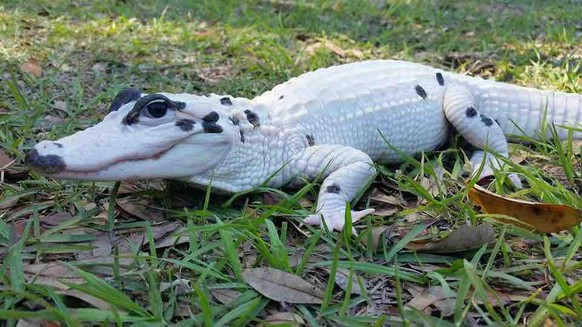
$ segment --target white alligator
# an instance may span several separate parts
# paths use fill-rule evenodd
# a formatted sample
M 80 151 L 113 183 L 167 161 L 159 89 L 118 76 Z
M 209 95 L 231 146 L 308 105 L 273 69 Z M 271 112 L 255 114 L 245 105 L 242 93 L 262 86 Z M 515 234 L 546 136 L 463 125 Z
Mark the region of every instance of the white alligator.
M 533 89 L 451 73 L 421 64 L 390 60 L 373 60 L 353 63 L 316 70 L 292 79 L 253 99 L 214 94 L 207 96 L 161 93 L 146 94 L 134 89 L 125 89 L 116 96 L 107 115 L 97 125 L 58 140 L 40 142 L 26 155 L 26 162 L 39 173 L 63 179 L 96 180 L 175 179 L 228 192 L 249 190 L 264 184 L 274 187 L 297 184 L 323 177 L 315 213 L 306 217 L 305 222 L 314 225 L 326 224 L 330 229 L 340 230 L 344 228 L 346 204 L 377 174 L 373 161 L 384 163 L 402 160 L 397 149 L 407 154 L 414 154 L 434 149 L 445 142 L 454 129 L 472 145 L 488 152 L 476 151 L 471 162 L 479 163 L 485 153 L 508 157 L 507 135 L 524 135 L 537 138 L 547 122 L 560 126 L 580 127 L 582 123 L 582 95 Z M 482 176 L 490 175 L 501 166 L 495 156 L 488 155 L 481 170 Z M 370 208 L 350 213 L 354 222 L 375 210 Z M 559 137 L 567 137 L 568 129 L 558 127 Z M 574 138 L 582 138 L 581 129 L 574 129 Z M 519 185 L 519 179 L 513 176 L 514 183 Z

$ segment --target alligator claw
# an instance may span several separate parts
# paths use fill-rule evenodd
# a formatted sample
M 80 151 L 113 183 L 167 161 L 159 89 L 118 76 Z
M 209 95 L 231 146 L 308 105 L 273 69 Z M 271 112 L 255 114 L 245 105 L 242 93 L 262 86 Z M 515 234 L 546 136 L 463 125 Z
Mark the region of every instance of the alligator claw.
M 319 225 L 322 229 L 324 225 L 324 220 L 328 228 L 333 231 L 337 231 L 341 232 L 344 228 L 345 224 L 345 211 L 336 211 L 332 212 L 327 212 L 323 213 L 319 212 L 314 214 L 311 214 L 304 219 L 304 223 L 311 225 Z M 351 211 L 352 223 L 355 223 L 367 215 L 375 212 L 376 209 L 370 208 L 359 211 Z M 357 235 L 355 228 L 352 227 L 352 234 Z

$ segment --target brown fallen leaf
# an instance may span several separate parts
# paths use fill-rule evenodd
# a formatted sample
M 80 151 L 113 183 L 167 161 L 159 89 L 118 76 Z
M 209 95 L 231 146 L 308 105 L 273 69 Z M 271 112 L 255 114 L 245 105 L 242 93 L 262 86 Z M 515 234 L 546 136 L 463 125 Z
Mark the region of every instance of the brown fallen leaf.
M 182 229 L 183 223 L 180 221 L 169 222 L 152 226 L 152 231 L 154 242 L 161 241 L 160 245 L 156 244 L 156 248 L 166 247 L 174 244 L 173 241 L 180 241 L 179 236 L 173 237 L 175 231 Z M 113 245 L 117 246 L 119 253 L 133 253 L 133 246 L 145 246 L 150 242 L 144 230 L 139 230 L 128 236 L 120 236 L 115 238 Z
M 291 303 L 317 304 L 321 304 L 324 295 L 322 291 L 315 286 L 309 283 L 300 277 L 277 269 L 268 268 L 254 268 L 242 270 L 242 276 L 246 283 L 247 283 L 258 292 L 270 299 L 277 301 Z
M 265 320 L 268 324 L 262 324 L 259 326 L 301 326 L 305 324 L 304 319 L 299 315 L 295 313 L 291 312 L 277 312 L 266 317 Z
M 52 321 L 32 318 L 30 319 L 19 319 L 17 323 L 16 322 L 16 327 L 60 327 L 61 325 L 60 323 Z
M 347 291 L 348 286 L 348 282 L 350 279 L 350 270 L 343 268 L 338 268 L 336 272 L 335 282 L 343 291 Z M 355 294 L 360 295 L 363 293 L 360 287 L 360 282 L 365 285 L 363 280 L 353 271 L 351 278 L 351 294 Z
M 382 237 L 384 234 L 389 228 L 384 226 L 380 226 L 369 229 L 368 229 L 362 232 L 361 231 L 361 236 L 360 240 L 362 244 L 366 246 L 370 245 L 370 246 L 373 250 L 377 249 Z
M 85 280 L 80 277 L 69 268 L 58 262 L 52 262 L 48 263 L 25 265 L 23 268 L 25 276 L 28 282 L 43 285 L 55 287 L 62 290 L 66 290 L 70 288 L 69 286 L 62 283 L 63 280 L 71 284 L 84 284 Z
M 30 57 L 26 62 L 24 62 L 20 67 L 22 71 L 28 74 L 32 75 L 36 77 L 40 77 L 42 74 L 43 70 L 41 66 L 39 61 L 35 58 Z
M 456 299 L 452 298 L 444 298 L 446 299 L 439 300 L 433 303 L 433 305 L 439 312 L 442 317 L 448 317 L 454 314 L 455 311 Z
M 93 249 L 84 251 L 79 251 L 74 254 L 77 260 L 81 261 L 88 260 L 98 257 L 102 257 L 110 255 L 112 251 L 113 247 L 110 235 L 104 232 L 102 233 L 97 233 L 96 237 L 90 243 Z
M 40 218 L 40 225 L 43 230 L 59 225 L 62 222 L 72 219 L 72 215 L 70 213 L 66 212 L 57 212 L 59 213 L 54 213 Z
M 457 229 L 452 232 L 445 238 L 437 241 L 421 242 L 411 242 L 406 245 L 406 248 L 420 252 L 439 253 L 452 253 L 465 251 L 478 248 L 485 244 L 487 244 L 494 240 L 495 233 L 494 230 L 490 224 L 485 223 L 477 226 L 462 225 Z
M 304 51 L 310 56 L 317 52 L 318 49 L 324 48 L 329 50 L 339 56 L 343 58 L 347 57 L 346 56 L 346 52 L 338 46 L 335 44 L 329 41 L 326 41 L 322 42 L 317 42 L 313 44 L 306 47 Z
M 15 161 L 16 160 L 7 155 L 3 149 L 0 149 L 0 170 L 4 170 L 5 169 Z
M 162 293 L 166 291 L 171 288 L 175 288 L 176 295 L 185 295 L 191 292 L 192 292 L 192 288 L 190 285 L 190 280 L 184 279 L 177 277 L 179 278 L 177 278 L 171 282 L 164 282 L 160 283 L 160 292 Z
M 239 291 L 228 289 L 213 289 L 209 292 L 221 303 L 227 305 L 229 304 L 239 296 L 243 293 Z
M 395 214 L 400 211 L 400 209 L 394 206 L 389 205 L 385 205 L 380 207 L 375 207 L 376 211 L 374 212 L 374 216 L 383 217 L 389 217 L 394 215 Z
M 154 222 L 161 222 L 165 221 L 165 217 L 163 212 L 152 207 L 148 199 L 140 199 L 129 197 L 124 198 L 116 200 L 116 204 L 125 212 L 132 215 L 144 220 Z
M 58 225 L 62 222 L 68 220 L 72 218 L 71 214 L 67 212 L 63 212 L 59 213 L 55 213 L 47 216 L 42 216 L 39 220 L 41 231 L 45 231 L 53 227 Z M 21 237 L 27 223 L 28 223 L 28 219 L 21 219 L 23 220 L 18 220 L 12 223 L 18 236 Z M 4 203 L 0 203 L 0 207 L 2 207 Z M 28 232 L 32 233 L 32 229 Z
M 66 112 L 67 108 L 67 103 L 65 101 L 59 100 L 55 100 L 54 103 L 54 108 L 62 111 Z
M 452 290 L 450 294 L 446 294 L 442 286 L 434 286 L 423 290 L 418 294 L 407 303 L 406 306 L 419 310 L 423 310 L 428 307 L 432 305 L 436 302 L 441 300 L 457 296 Z
M 7 209 L 8 209 L 17 205 L 19 200 L 20 200 L 20 196 L 10 196 L 12 197 L 4 198 L 4 199 L 0 201 L 0 210 Z
M 370 195 L 370 199 L 377 202 L 381 203 L 388 204 L 395 206 L 401 206 L 401 207 L 405 206 L 405 202 L 401 197 L 400 199 L 393 195 L 388 195 L 378 188 L 374 188 L 371 192 Z
M 555 204 L 538 203 L 504 197 L 491 192 L 480 186 L 476 185 L 469 191 L 469 197 L 472 202 L 480 207 L 484 212 L 489 214 L 509 216 L 516 219 L 498 217 L 494 216 L 493 218 L 502 222 L 518 226 L 543 233 L 550 233 L 564 231 L 582 222 L 582 211 L 565 205 Z
M 99 309 L 104 310 L 111 310 L 111 304 L 103 300 L 78 290 L 72 289 L 64 290 L 56 292 L 59 294 L 65 295 L 77 298 Z

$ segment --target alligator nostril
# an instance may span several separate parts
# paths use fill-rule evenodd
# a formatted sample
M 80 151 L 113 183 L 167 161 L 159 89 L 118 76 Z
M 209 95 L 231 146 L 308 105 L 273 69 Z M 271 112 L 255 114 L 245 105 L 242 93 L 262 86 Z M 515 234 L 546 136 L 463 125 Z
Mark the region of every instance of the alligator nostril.
M 66 169 L 66 165 L 64 161 L 61 156 L 55 155 L 40 155 L 36 149 L 31 149 L 25 156 L 25 164 L 42 173 L 56 173 L 62 171 Z

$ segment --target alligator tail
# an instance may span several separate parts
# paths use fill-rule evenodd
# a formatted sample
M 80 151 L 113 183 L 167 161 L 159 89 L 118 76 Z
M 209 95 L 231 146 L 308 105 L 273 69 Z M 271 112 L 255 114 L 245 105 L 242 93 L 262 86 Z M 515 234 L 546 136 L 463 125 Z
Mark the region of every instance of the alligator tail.
M 490 81 L 474 78 L 463 78 L 461 82 L 468 84 L 475 98 L 477 107 L 481 113 L 497 121 L 507 136 L 525 136 L 536 139 L 552 136 L 551 124 L 555 126 L 560 139 L 566 139 L 571 130 L 575 139 L 582 139 L 582 94 L 560 92 L 523 87 L 505 83 Z

